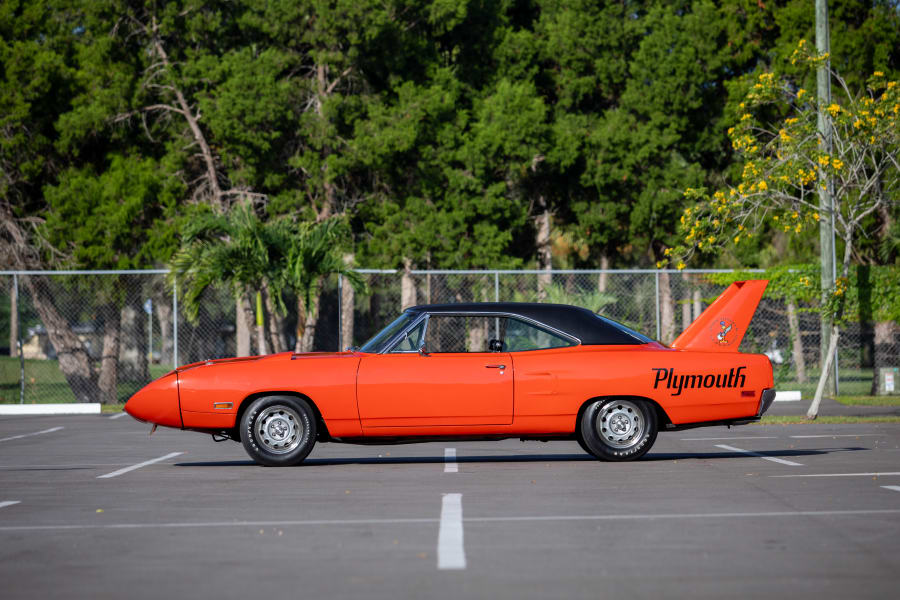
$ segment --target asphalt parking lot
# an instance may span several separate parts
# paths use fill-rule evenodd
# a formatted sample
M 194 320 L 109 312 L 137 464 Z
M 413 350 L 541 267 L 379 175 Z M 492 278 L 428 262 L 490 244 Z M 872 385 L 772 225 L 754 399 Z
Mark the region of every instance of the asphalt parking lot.
M 130 417 L 8 417 L 0 419 L 0 576 L 3 598 L 316 598 L 638 598 L 688 596 L 694 598 L 895 598 L 900 580 L 900 424 L 714 427 L 662 434 L 650 454 L 640 462 L 617 464 L 594 462 L 573 442 L 475 442 L 382 446 L 318 445 L 302 467 L 264 468 L 253 465 L 236 442 L 215 443 L 202 434 L 160 429 L 153 435 Z

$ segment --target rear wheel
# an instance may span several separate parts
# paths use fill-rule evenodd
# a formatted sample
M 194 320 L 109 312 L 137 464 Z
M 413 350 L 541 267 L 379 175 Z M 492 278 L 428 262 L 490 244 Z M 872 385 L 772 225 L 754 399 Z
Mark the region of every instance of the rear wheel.
M 316 438 L 316 427 L 315 414 L 307 401 L 291 396 L 266 396 L 254 400 L 243 414 L 240 425 L 242 443 L 247 452 L 257 463 L 268 466 L 288 466 L 297 464 L 303 461 L 313 448 Z
M 608 399 L 595 401 L 584 410 L 580 425 L 581 439 L 586 450 L 601 460 L 616 461 L 635 460 L 647 453 L 655 441 L 658 432 L 656 412 L 648 402 L 635 399 Z

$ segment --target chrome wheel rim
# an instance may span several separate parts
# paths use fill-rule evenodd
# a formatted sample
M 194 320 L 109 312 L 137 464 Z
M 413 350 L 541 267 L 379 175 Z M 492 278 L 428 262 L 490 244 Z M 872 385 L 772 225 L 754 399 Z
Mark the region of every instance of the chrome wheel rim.
M 304 427 L 299 415 L 295 410 L 283 405 L 276 405 L 264 409 L 256 419 L 254 430 L 254 436 L 259 445 L 271 452 L 277 454 L 284 454 L 290 452 L 298 447 L 302 440 L 304 432 Z
M 636 404 L 629 401 L 621 400 L 608 403 L 601 408 L 597 416 L 596 425 L 596 431 L 605 444 L 616 449 L 627 449 L 638 443 L 642 438 L 646 429 L 646 423 L 642 413 Z

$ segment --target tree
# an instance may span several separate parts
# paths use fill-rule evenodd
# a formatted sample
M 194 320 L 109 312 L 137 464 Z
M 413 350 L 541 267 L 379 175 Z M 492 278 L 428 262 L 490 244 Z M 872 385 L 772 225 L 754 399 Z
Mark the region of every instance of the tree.
M 298 322 L 295 352 L 308 352 L 313 350 L 313 344 L 319 312 L 319 301 L 324 280 L 331 275 L 342 275 L 355 291 L 363 291 L 365 287 L 364 280 L 345 260 L 340 248 L 340 221 L 333 219 L 316 224 L 300 223 L 293 234 L 288 248 L 282 276 L 285 284 L 294 290 L 297 295 L 297 304 Z
M 843 104 L 834 103 L 826 108 L 833 122 L 833 152 L 828 154 L 818 146 L 816 130 L 817 101 L 803 88 L 796 88 L 771 73 L 761 73 L 745 99 L 746 110 L 737 126 L 729 130 L 733 146 L 740 154 L 744 163 L 740 183 L 726 192 L 718 191 L 710 194 L 704 189 L 688 189 L 684 194 L 696 204 L 686 209 L 680 220 L 683 244 L 670 251 L 682 269 L 691 254 L 717 252 L 725 244 L 736 244 L 753 236 L 767 223 L 798 234 L 821 219 L 831 219 L 844 246 L 840 272 L 829 303 L 822 307 L 836 317 L 828 352 L 808 416 L 815 419 L 838 338 L 837 324 L 843 312 L 850 264 L 856 240 L 873 215 L 900 202 L 900 87 L 896 81 L 886 81 L 882 72 L 875 72 L 868 82 L 868 90 L 852 95 L 841 76 L 831 72 L 844 93 Z M 833 179 L 833 210 L 828 214 L 820 208 L 816 194 L 817 186 L 827 185 Z M 793 60 L 815 66 L 824 59 L 800 41 Z M 767 116 L 784 110 L 787 105 L 791 115 L 772 126 L 766 123 Z
M 281 273 L 285 267 L 285 252 L 288 245 L 290 226 L 286 218 L 265 222 L 257 215 L 255 207 L 249 201 L 234 205 L 228 212 L 222 214 L 206 209 L 188 221 L 182 233 L 182 244 L 170 261 L 170 280 L 176 282 L 182 296 L 186 316 L 193 321 L 197 318 L 201 296 L 211 285 L 227 286 L 238 299 L 248 296 L 255 299 L 255 324 L 259 354 L 266 354 L 265 316 L 263 306 L 263 290 L 267 285 L 276 302 L 281 303 Z

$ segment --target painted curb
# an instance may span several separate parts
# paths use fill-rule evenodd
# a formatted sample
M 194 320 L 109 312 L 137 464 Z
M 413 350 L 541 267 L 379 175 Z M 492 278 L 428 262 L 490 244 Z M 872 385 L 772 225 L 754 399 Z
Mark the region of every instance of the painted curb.
M 0 404 L 0 415 L 55 415 L 78 414 L 101 414 L 101 403 L 58 403 L 56 404 Z

